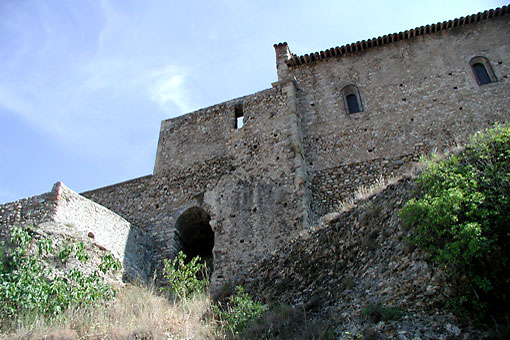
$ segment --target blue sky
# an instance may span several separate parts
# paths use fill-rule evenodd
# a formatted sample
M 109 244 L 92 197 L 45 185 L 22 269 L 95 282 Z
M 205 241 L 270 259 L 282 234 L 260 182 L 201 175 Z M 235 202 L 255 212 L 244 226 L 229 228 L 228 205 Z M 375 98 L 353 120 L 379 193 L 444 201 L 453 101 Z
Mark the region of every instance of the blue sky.
M 160 121 L 201 108 L 268 88 L 276 79 L 273 43 L 288 42 L 292 52 L 299 55 L 470 14 L 504 5 L 504 1 L 437 0 L 419 1 L 323 1 L 317 0 L 265 1 L 220 0 L 216 1 L 130 0 L 0 0 L 0 203 L 49 191 L 54 182 L 62 181 L 73 190 L 80 192 L 153 173 Z

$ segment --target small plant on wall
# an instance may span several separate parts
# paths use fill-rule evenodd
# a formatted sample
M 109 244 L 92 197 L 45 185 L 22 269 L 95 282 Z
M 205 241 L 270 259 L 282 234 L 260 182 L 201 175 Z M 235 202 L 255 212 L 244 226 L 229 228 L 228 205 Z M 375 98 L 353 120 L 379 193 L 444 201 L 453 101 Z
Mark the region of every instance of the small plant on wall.
M 162 289 L 167 290 L 179 299 L 184 299 L 198 293 L 202 293 L 206 291 L 208 285 L 208 281 L 206 273 L 206 264 L 201 262 L 201 258 L 198 256 L 194 257 L 188 262 L 186 262 L 187 255 L 180 251 L 177 256 L 171 261 L 165 258 L 164 263 L 163 276 L 166 280 L 169 286 Z

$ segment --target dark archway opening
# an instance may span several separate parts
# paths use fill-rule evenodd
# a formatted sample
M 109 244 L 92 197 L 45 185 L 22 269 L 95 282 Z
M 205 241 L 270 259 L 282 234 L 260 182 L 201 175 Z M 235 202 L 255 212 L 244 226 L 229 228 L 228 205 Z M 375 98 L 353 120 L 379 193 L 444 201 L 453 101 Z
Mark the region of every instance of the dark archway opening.
M 178 248 L 180 248 L 187 257 L 187 261 L 191 260 L 194 257 L 199 256 L 206 264 L 209 274 L 211 274 L 213 270 L 213 261 L 214 233 L 209 223 L 211 219 L 210 215 L 204 210 L 198 207 L 193 207 L 186 210 L 177 220 L 175 226 L 177 233 Z

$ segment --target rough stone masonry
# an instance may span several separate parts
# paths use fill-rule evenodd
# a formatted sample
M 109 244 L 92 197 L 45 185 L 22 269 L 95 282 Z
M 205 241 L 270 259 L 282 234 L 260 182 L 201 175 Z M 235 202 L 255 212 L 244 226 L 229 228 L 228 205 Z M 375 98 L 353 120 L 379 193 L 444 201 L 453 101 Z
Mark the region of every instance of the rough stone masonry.
M 301 231 L 315 224 L 322 215 L 335 209 L 339 202 L 350 197 L 361 185 L 369 185 L 381 176 L 391 176 L 405 173 L 421 155 L 448 150 L 465 142 L 470 135 L 497 122 L 506 122 L 510 116 L 510 23 L 509 6 L 493 10 L 300 56 L 292 54 L 286 42 L 275 45 L 278 80 L 268 89 L 193 112 L 161 123 L 154 174 L 81 194 L 116 213 L 142 231 L 148 240 L 151 270 L 159 270 L 163 259 L 173 257 L 180 249 L 190 255 L 204 256 L 212 270 L 212 289 L 234 281 L 260 259 L 287 243 Z

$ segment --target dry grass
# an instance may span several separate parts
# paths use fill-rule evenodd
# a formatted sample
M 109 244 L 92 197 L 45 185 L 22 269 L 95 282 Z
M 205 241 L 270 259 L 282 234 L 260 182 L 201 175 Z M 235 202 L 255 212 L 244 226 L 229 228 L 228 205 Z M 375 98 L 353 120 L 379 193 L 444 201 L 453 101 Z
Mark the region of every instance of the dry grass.
M 357 206 L 362 202 L 375 195 L 381 192 L 390 185 L 394 184 L 404 177 L 407 176 L 415 177 L 425 169 L 427 162 L 431 159 L 445 159 L 453 154 L 457 154 L 465 150 L 465 146 L 459 145 L 455 145 L 446 149 L 441 152 L 435 148 L 429 157 L 422 156 L 420 162 L 412 163 L 410 167 L 402 176 L 390 177 L 387 178 L 381 175 L 368 185 L 362 185 L 358 187 L 354 193 L 354 195 L 338 203 L 335 211 L 328 213 L 321 218 L 320 224 L 330 224 L 334 222 L 339 218 L 341 214 L 352 209 Z
M 375 179 L 375 180 L 372 184 L 368 185 L 363 185 L 357 188 L 354 194 L 354 197 L 350 198 L 339 203 L 339 211 L 344 212 L 350 209 L 358 203 L 358 202 L 363 201 L 381 192 L 390 185 L 395 184 L 402 177 L 394 177 L 386 178 L 382 175 Z
M 428 159 L 445 159 L 453 154 L 457 154 L 465 150 L 464 146 L 456 145 L 458 146 L 453 146 L 441 152 L 436 149 L 432 152 L 430 157 L 422 157 L 420 162 L 414 163 L 411 166 L 403 176 L 389 177 L 387 178 L 381 175 L 373 181 L 375 182 L 368 185 L 362 185 L 357 188 L 353 196 L 340 202 L 337 211 L 326 215 L 323 217 L 326 221 L 341 213 L 349 210 L 356 206 L 360 202 L 365 200 L 376 194 L 380 193 L 388 186 L 396 183 L 404 176 L 410 176 L 414 177 L 421 172 L 422 172 L 426 165 Z
M 39 340 L 51 339 L 56 340 L 97 340 L 101 339 L 116 340 L 124 340 L 195 339 L 220 339 L 221 337 L 215 326 L 215 321 L 207 315 L 211 302 L 208 296 L 202 295 L 191 298 L 181 302 L 173 302 L 162 296 L 155 294 L 154 289 L 129 285 L 119 289 L 118 295 L 111 304 L 90 309 L 79 309 L 68 310 L 56 320 L 38 319 L 27 317 L 20 319 L 15 334 L 1 335 L 0 339 Z
M 328 224 L 332 223 L 338 219 L 341 214 L 345 212 L 350 210 L 355 207 L 360 203 L 377 194 L 381 192 L 390 185 L 394 184 L 399 181 L 403 177 L 392 177 L 386 178 L 381 175 L 370 185 L 363 185 L 357 188 L 353 196 L 340 202 L 337 207 L 336 211 L 327 214 L 321 218 L 321 224 Z

